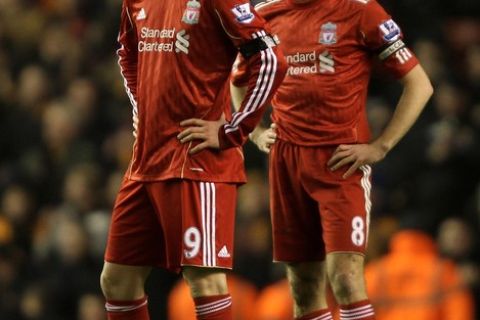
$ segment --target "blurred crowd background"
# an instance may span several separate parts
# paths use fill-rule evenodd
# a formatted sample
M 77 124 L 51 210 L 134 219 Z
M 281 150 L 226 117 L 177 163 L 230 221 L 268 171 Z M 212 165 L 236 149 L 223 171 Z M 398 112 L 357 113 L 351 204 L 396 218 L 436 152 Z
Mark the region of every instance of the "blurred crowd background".
M 121 0 L 0 0 L 0 320 L 99 320 L 106 319 L 98 281 L 112 206 L 123 174 L 131 155 L 132 136 L 131 109 L 123 87 L 115 54 Z M 417 54 L 434 83 L 435 95 L 419 121 L 405 139 L 374 170 L 373 215 L 368 258 L 373 266 L 389 251 L 388 242 L 400 229 L 419 230 L 435 243 L 431 254 L 452 262 L 462 288 L 467 288 L 479 306 L 480 260 L 479 240 L 480 224 L 480 2 L 475 0 L 437 1 L 381 1 L 405 31 L 407 41 Z M 256 293 L 284 278 L 282 267 L 271 263 L 271 243 L 266 166 L 268 159 L 249 143 L 246 148 L 249 183 L 240 189 L 237 217 L 235 273 Z M 373 77 L 368 105 L 372 131 L 377 135 L 391 116 L 402 88 L 378 69 Z M 179 277 L 156 269 L 147 283 L 153 319 L 166 319 L 167 296 Z M 413 261 L 412 269 L 422 268 Z

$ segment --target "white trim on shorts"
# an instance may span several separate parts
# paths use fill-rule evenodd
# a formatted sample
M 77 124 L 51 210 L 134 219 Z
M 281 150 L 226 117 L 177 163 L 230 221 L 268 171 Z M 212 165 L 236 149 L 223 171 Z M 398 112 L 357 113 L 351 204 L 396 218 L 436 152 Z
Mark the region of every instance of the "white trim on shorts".
M 201 206 L 202 228 L 203 265 L 209 267 L 216 267 L 216 218 L 216 192 L 215 183 L 209 182 L 200 182 L 200 194 Z
M 360 167 L 361 171 L 363 172 L 363 176 L 361 180 L 361 185 L 364 191 L 365 202 L 366 222 L 365 220 L 366 226 L 366 245 L 365 245 L 367 248 L 369 234 L 370 224 L 370 216 L 372 204 L 371 199 L 371 188 L 372 188 L 370 179 L 372 170 L 370 165 L 365 165 Z

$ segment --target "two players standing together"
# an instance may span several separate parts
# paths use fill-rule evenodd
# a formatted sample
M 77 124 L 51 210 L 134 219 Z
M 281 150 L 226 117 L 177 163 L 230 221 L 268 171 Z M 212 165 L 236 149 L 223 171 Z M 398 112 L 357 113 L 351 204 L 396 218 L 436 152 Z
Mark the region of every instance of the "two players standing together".
M 370 202 L 370 165 L 383 159 L 414 123 L 432 93 L 430 82 L 415 57 L 403 42 L 400 29 L 375 0 L 275 0 L 259 5 L 256 12 L 246 0 L 123 0 L 119 57 L 128 95 L 132 103 L 136 138 L 133 155 L 115 204 L 101 280 L 109 320 L 149 320 L 144 283 L 153 265 L 181 272 L 191 289 L 198 319 L 231 319 L 231 303 L 224 270 L 232 267 L 234 214 L 237 186 L 245 181 L 241 147 L 249 135 L 262 151 L 270 152 L 270 180 L 274 259 L 285 263 L 294 301 L 294 314 L 297 319 L 332 320 L 325 298 L 325 288 L 328 280 L 339 305 L 341 320 L 375 319 L 374 311 L 366 295 L 363 276 L 364 254 L 368 237 Z M 365 105 L 372 61 L 376 55 L 385 69 L 400 80 L 404 89 L 391 120 L 379 138 L 370 141 Z M 273 108 L 271 129 L 256 127 L 270 99 Z M 237 111 L 231 115 L 229 87 L 230 70 L 238 52 L 240 56 L 232 77 L 231 95 Z

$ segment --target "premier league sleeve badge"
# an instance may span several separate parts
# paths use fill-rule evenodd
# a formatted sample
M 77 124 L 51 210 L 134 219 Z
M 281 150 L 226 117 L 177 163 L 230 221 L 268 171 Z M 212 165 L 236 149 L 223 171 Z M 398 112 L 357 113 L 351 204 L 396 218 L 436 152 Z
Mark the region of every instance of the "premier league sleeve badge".
M 201 4 L 198 0 L 191 0 L 187 2 L 187 6 L 185 10 L 182 18 L 182 22 L 192 25 L 194 24 L 198 24 L 199 21 Z

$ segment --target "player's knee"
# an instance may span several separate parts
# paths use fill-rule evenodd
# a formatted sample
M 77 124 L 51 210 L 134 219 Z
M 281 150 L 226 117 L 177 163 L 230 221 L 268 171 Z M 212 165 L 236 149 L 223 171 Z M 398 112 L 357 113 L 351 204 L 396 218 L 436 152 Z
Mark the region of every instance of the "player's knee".
M 288 265 L 287 270 L 287 274 L 293 298 L 297 307 L 302 308 L 308 307 L 315 302 L 318 295 L 323 293 L 325 283 L 324 276 L 319 268 L 308 268 Z
M 116 290 L 120 285 L 121 279 L 120 281 L 119 277 L 115 277 L 112 273 L 107 271 L 108 270 L 103 270 L 100 276 L 100 285 L 103 293 L 106 299 L 112 299 Z
M 363 296 L 365 293 L 365 286 L 363 274 L 363 265 L 364 257 L 356 254 L 335 254 L 335 253 L 327 256 L 328 277 L 331 285 L 332 290 L 336 298 L 341 301 L 349 300 L 354 297 Z
M 361 287 L 357 284 L 364 279 L 359 279 L 356 275 L 350 272 L 344 272 L 340 271 L 338 272 L 334 272 L 330 279 L 332 289 L 336 297 L 343 298 L 348 298 L 357 292 Z
M 193 297 L 217 295 L 227 294 L 228 290 L 226 278 L 224 271 L 217 269 L 193 267 L 185 267 L 182 273 L 190 288 L 191 293 Z
M 298 307 L 305 307 L 311 305 L 315 300 L 317 293 L 320 289 L 320 286 L 316 278 L 304 277 L 300 277 L 290 282 L 290 284 L 293 298 Z
M 138 299 L 144 296 L 144 288 L 143 288 L 145 280 L 148 275 L 148 272 L 146 268 L 119 267 L 105 266 L 100 276 L 100 285 L 103 293 L 106 299 L 117 300 L 133 300 Z
M 342 300 L 346 299 L 349 300 L 353 297 L 364 293 L 365 288 L 362 268 L 356 268 L 352 267 L 336 268 L 329 273 L 329 277 L 332 290 L 336 298 Z

